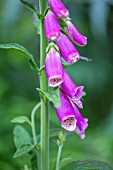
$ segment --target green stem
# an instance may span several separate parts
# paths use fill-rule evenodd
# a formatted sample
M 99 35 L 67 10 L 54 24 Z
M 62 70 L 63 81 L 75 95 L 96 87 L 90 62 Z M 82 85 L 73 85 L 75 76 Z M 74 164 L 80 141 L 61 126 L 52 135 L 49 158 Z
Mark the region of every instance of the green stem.
M 35 121 L 35 116 L 36 112 L 41 105 L 41 103 L 38 103 L 33 109 L 31 113 L 31 120 L 32 132 L 34 145 L 38 144 L 37 143 L 36 134 Z
M 40 161 L 41 165 L 41 170 L 49 170 L 49 121 L 48 106 L 48 102 L 45 103 L 45 102 L 41 100 L 41 134 L 40 132 L 41 136 L 41 163 Z M 45 63 L 46 49 L 47 44 L 44 30 L 44 21 L 41 21 L 40 30 L 40 68 L 44 66 Z M 41 72 L 40 79 L 40 86 L 41 90 L 46 91 L 48 90 L 48 85 L 46 76 L 45 71 L 46 70 L 42 70 Z M 43 14 L 47 7 L 47 0 L 39 0 L 40 9 L 40 13 Z
M 60 169 L 59 165 L 60 163 L 61 151 L 62 153 L 63 144 L 61 144 L 58 148 L 57 158 L 56 163 L 56 170 L 59 170 Z

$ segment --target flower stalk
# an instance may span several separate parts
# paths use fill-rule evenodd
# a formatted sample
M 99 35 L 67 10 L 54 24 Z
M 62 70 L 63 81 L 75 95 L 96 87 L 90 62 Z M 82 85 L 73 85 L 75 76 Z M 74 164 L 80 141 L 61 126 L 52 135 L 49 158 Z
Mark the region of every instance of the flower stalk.
M 41 165 L 40 169 L 43 170 L 49 170 L 49 119 L 48 106 L 48 102 L 45 103 L 42 99 L 41 102 L 41 142 L 40 140 L 41 148 L 41 160 L 40 158 Z M 46 48 L 47 45 L 46 40 L 44 29 L 44 22 L 42 19 L 40 26 L 40 68 L 45 64 Z M 40 86 L 41 90 L 46 91 L 47 91 L 48 87 L 47 79 L 46 77 L 45 70 L 42 70 L 40 77 Z M 40 13 L 43 14 L 47 7 L 47 0 L 39 0 L 40 9 Z

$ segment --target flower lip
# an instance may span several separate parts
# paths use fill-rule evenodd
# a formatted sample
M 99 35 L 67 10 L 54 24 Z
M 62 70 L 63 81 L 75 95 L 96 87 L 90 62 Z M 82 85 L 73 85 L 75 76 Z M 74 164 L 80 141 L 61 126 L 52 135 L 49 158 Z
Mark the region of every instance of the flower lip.
M 63 81 L 62 77 L 58 75 L 59 76 L 56 75 L 54 76 L 49 77 L 49 86 L 54 87 L 56 87 L 60 85 Z
M 74 116 L 72 115 L 68 116 L 67 116 L 63 118 L 62 123 L 62 127 L 65 129 L 69 131 L 74 131 L 76 127 L 76 122 L 77 122 Z
M 82 90 L 84 89 L 84 86 L 80 86 L 75 89 L 75 93 L 73 97 L 72 98 L 72 99 L 76 104 L 79 108 L 83 108 L 82 102 L 80 101 L 81 97 L 85 94 L 84 93 Z
M 74 96 L 72 99 L 75 104 L 80 108 L 82 109 L 83 107 L 83 105 L 80 99 L 79 99 Z
M 84 88 L 84 86 L 78 86 L 75 90 L 75 97 L 79 99 L 84 95 L 84 92 L 82 91 Z

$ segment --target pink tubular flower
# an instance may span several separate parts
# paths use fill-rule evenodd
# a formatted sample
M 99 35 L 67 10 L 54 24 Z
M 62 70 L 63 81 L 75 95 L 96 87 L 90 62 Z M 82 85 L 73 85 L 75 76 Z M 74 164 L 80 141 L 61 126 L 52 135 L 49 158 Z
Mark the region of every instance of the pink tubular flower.
M 65 18 L 69 16 L 69 11 L 66 9 L 61 0 L 49 0 L 49 4 L 51 9 L 58 18 Z
M 73 24 L 72 22 L 68 20 L 67 23 L 68 26 L 64 28 L 71 40 L 77 44 L 77 45 L 81 46 L 85 46 L 87 43 L 87 37 L 81 34 L 80 33 L 77 29 Z
M 74 46 L 68 38 L 67 36 L 61 33 L 58 39 L 57 40 L 57 44 L 61 53 L 63 58 L 64 58 L 66 62 L 72 63 L 77 62 L 80 58 L 80 56 L 78 52 Z
M 61 61 L 59 53 L 58 53 L 54 47 L 51 47 L 49 51 L 46 56 L 45 64 L 46 74 L 48 78 L 48 80 L 49 86 L 54 87 L 59 86 L 63 81 L 63 70 Z
M 64 70 L 64 74 L 63 83 L 60 85 L 62 90 L 66 93 L 66 95 L 70 97 L 73 101 L 73 102 L 77 103 L 76 104 L 79 108 L 83 108 L 82 103 L 80 100 L 81 98 L 84 94 L 84 92 L 82 91 L 84 87 L 85 86 L 76 86 L 72 80 L 66 72 Z
M 46 35 L 46 38 L 51 41 L 53 41 L 57 39 L 60 35 L 60 26 L 56 17 L 51 11 L 48 11 L 48 12 L 45 18 L 44 23 L 44 27 Z
M 76 106 L 72 103 L 75 113 L 75 117 L 77 121 L 75 131 L 81 138 L 82 139 L 86 138 L 85 137 L 85 130 L 88 126 L 88 119 L 87 118 L 83 118 Z
M 70 131 L 74 131 L 76 127 L 76 122 L 74 110 L 70 101 L 67 97 L 66 95 L 61 92 L 60 93 L 60 102 L 61 106 L 60 108 L 56 108 L 56 112 L 62 127 L 67 130 Z

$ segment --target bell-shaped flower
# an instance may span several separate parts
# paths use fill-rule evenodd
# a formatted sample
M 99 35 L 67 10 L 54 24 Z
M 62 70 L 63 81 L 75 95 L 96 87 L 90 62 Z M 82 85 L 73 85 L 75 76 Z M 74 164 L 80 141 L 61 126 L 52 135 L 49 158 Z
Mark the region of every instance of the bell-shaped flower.
M 65 18 L 69 16 L 69 12 L 67 8 L 66 10 L 66 8 L 63 4 L 61 0 L 49 0 L 49 4 L 51 9 L 58 18 Z
M 55 41 L 60 35 L 60 26 L 58 22 L 57 17 L 52 13 L 53 12 L 49 10 L 45 17 L 44 23 L 44 27 L 46 36 L 47 39 L 51 41 Z
M 67 27 L 64 28 L 71 40 L 77 44 L 77 45 L 81 46 L 85 46 L 87 43 L 87 37 L 81 34 L 69 19 L 67 22 Z
M 67 62 L 72 63 L 77 62 L 80 58 L 80 56 L 74 45 L 72 43 L 67 36 L 61 33 L 58 39 L 56 40 L 58 41 L 56 41 L 62 56 L 65 60 Z
M 63 71 L 62 64 L 59 52 L 53 47 L 52 46 L 49 50 L 49 52 L 47 52 L 45 63 L 46 74 L 48 79 L 48 82 L 49 86 L 54 87 L 59 86 L 63 81 Z
M 77 121 L 75 131 L 81 138 L 82 139 L 86 138 L 85 137 L 85 130 L 88 126 L 88 119 L 87 118 L 83 118 L 76 106 L 72 103 L 73 108 L 75 113 L 75 117 Z
M 63 83 L 60 85 L 61 89 L 65 92 L 66 95 L 70 97 L 73 101 L 75 104 L 76 102 L 76 104 L 79 108 L 83 108 L 82 103 L 80 100 L 81 98 L 84 94 L 84 92 L 82 91 L 84 88 L 84 86 L 76 86 L 72 80 L 66 72 L 64 71 Z
M 70 101 L 66 95 L 61 92 L 60 93 L 60 106 L 61 104 L 60 108 L 56 108 L 56 111 L 57 115 L 62 127 L 67 130 L 70 131 L 74 131 L 76 127 L 76 122 L 75 113 L 72 105 Z

